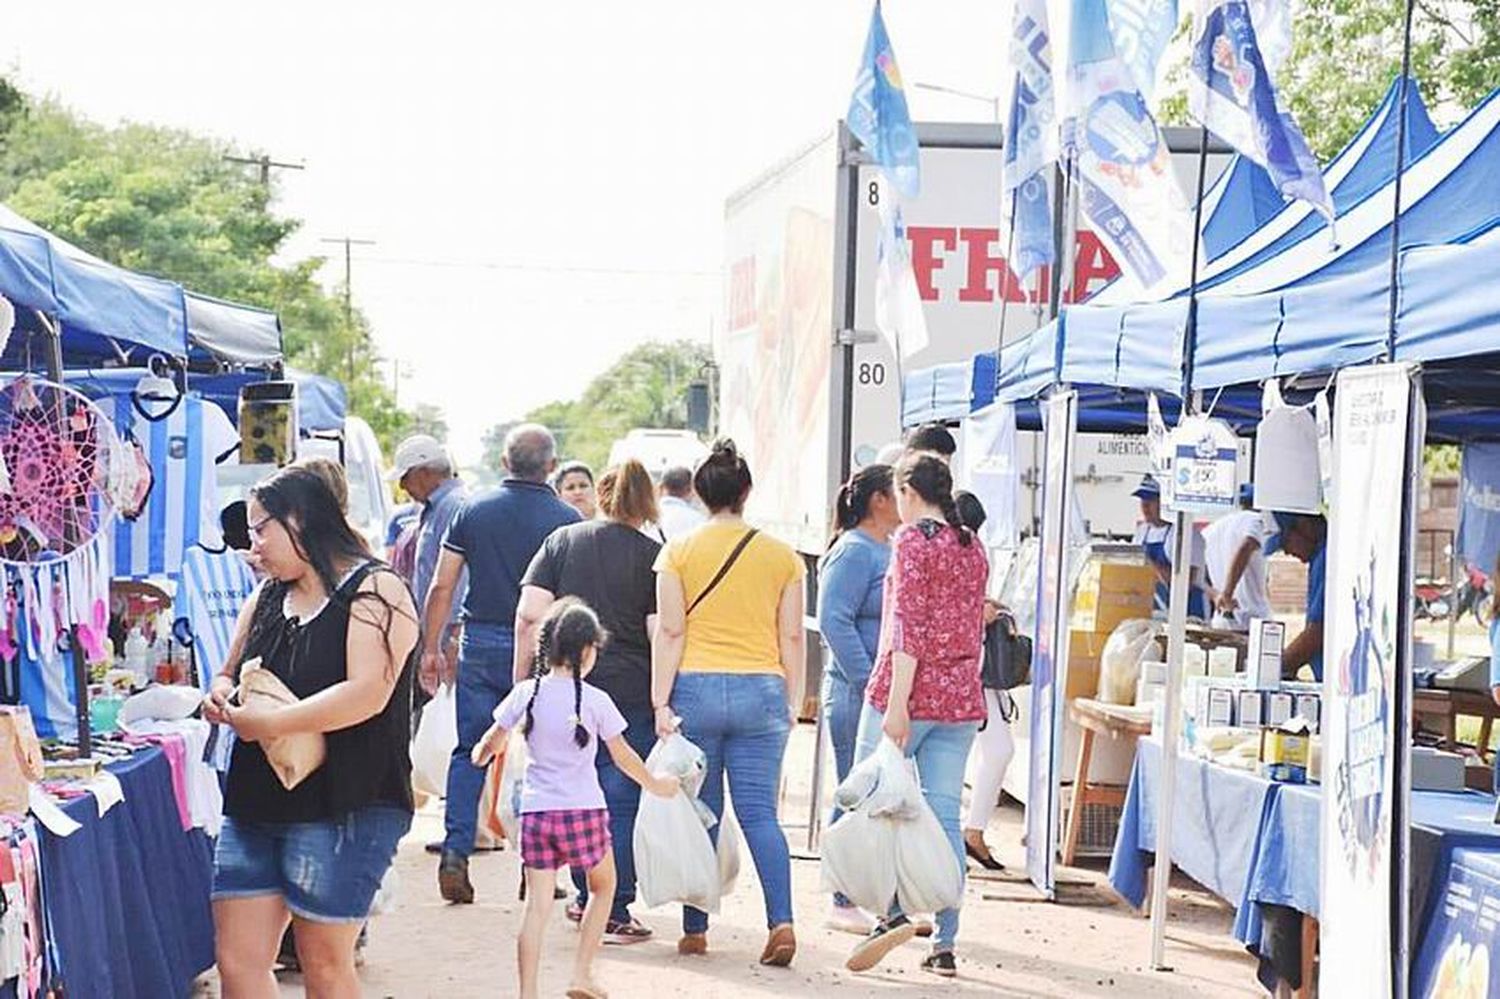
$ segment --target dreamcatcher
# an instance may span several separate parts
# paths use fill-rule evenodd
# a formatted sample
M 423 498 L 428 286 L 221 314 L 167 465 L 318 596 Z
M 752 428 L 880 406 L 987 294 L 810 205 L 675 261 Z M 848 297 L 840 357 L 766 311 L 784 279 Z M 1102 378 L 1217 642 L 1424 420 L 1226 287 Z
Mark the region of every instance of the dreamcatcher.
M 0 388 L 0 453 L 9 482 L 0 482 L 0 562 L 31 564 L 68 556 L 90 544 L 108 524 L 115 508 L 107 487 L 115 438 L 112 425 L 91 401 L 67 387 L 23 375 Z

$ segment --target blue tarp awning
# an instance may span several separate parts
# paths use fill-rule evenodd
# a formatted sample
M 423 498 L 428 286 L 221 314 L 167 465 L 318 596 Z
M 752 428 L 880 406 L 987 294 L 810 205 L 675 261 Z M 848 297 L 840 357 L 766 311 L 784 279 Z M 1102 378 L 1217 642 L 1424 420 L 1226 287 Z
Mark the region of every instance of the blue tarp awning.
M 243 364 L 269 364 L 281 359 L 280 326 L 274 313 L 198 295 L 172 282 L 115 266 L 54 235 L 0 203 L 0 293 L 18 306 L 18 327 L 23 331 L 39 331 L 44 327 L 34 313 L 42 313 L 60 323 L 65 366 L 78 366 L 125 362 L 144 363 L 152 353 L 185 359 L 191 345 L 215 358 Z M 5 363 L 24 360 L 25 337 L 15 337 Z
M 347 399 L 343 384 L 333 379 L 305 372 L 290 370 L 286 374 L 288 379 L 297 383 L 298 421 L 303 434 L 342 430 L 347 414 Z M 131 393 L 146 372 L 146 368 L 103 368 L 99 369 L 70 369 L 64 372 L 64 381 L 88 397 L 96 399 Z M 244 372 L 232 372 L 224 374 L 187 376 L 189 389 L 221 407 L 236 425 L 238 420 L 238 397 L 242 386 L 266 380 L 261 375 Z

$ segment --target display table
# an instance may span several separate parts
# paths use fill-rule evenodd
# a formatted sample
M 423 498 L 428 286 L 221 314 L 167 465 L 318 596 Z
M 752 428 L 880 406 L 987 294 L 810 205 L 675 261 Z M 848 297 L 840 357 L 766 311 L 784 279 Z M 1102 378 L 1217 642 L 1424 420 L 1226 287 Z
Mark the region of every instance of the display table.
M 1117 785 L 1090 782 L 1089 778 L 1096 735 L 1102 735 L 1113 741 L 1126 740 L 1133 743 L 1137 738 L 1151 734 L 1151 725 L 1149 711 L 1144 716 L 1136 709 L 1108 704 L 1088 699 L 1078 699 L 1068 703 L 1069 718 L 1081 728 L 1082 736 L 1074 778 L 1072 800 L 1069 810 L 1061 853 L 1062 865 L 1071 866 L 1075 862 L 1084 811 L 1088 804 L 1124 805 L 1125 789 Z
M 172 768 L 161 748 L 147 748 L 107 767 L 119 778 L 125 798 L 100 818 L 95 797 L 86 795 L 63 804 L 63 811 L 82 826 L 69 837 L 59 837 L 39 827 L 42 887 L 52 951 L 48 962 L 53 985 L 61 985 L 69 996 L 167 997 L 188 995 L 195 978 L 214 964 L 214 934 L 211 910 L 212 842 L 200 828 L 184 831 L 174 791 Z M 5 995 L 15 995 L 15 981 L 7 983 Z
M 1237 910 L 1232 934 L 1295 987 L 1301 984 L 1310 951 L 1304 946 L 1320 910 L 1320 866 L 1321 788 L 1317 785 L 1289 785 L 1185 755 L 1178 758 L 1172 841 L 1173 862 L 1177 867 Z M 1495 797 L 1470 791 L 1412 793 L 1410 872 L 1411 940 L 1427 947 L 1429 925 L 1441 916 L 1460 856 L 1490 855 L 1500 862 L 1500 826 L 1494 825 Z M 1108 877 L 1112 887 L 1138 908 L 1145 899 L 1147 866 L 1154 851 L 1162 748 L 1157 741 L 1141 739 Z
M 1481 718 L 1481 728 L 1477 745 L 1482 748 L 1488 747 L 1493 721 L 1500 716 L 1500 706 L 1489 693 L 1456 689 L 1420 688 L 1413 691 L 1413 714 L 1418 725 L 1424 719 L 1434 719 L 1449 748 L 1457 746 L 1456 721 L 1460 715 Z

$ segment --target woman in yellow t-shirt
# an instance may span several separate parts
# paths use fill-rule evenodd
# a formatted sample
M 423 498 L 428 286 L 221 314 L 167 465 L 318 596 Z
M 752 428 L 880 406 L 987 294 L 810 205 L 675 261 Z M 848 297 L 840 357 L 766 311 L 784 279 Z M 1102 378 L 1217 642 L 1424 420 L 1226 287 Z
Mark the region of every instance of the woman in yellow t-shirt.
M 721 817 L 726 773 L 736 814 L 762 884 L 769 934 L 760 963 L 785 967 L 797 949 L 792 924 L 789 849 L 776 815 L 781 767 L 795 708 L 801 700 L 805 667 L 803 561 L 790 546 L 747 527 L 741 515 L 752 484 L 750 469 L 731 441 L 719 441 L 694 474 L 694 488 L 712 515 L 705 524 L 667 544 L 656 561 L 658 628 L 653 648 L 653 704 L 658 735 L 669 734 L 680 717 L 682 734 L 705 752 L 708 766 L 700 798 Z M 700 955 L 706 951 L 707 913 L 685 906 L 679 953 Z

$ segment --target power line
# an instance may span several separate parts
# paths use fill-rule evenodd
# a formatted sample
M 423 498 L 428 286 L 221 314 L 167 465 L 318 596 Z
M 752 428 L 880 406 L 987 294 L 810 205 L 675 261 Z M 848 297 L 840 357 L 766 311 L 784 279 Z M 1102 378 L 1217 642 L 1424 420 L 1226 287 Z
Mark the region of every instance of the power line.
M 510 263 L 494 261 L 475 261 L 367 256 L 360 256 L 361 262 L 393 265 L 531 272 L 544 272 L 632 276 L 710 277 L 715 278 L 722 277 L 722 270 L 626 268 L 580 265 L 557 265 Z

